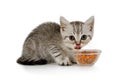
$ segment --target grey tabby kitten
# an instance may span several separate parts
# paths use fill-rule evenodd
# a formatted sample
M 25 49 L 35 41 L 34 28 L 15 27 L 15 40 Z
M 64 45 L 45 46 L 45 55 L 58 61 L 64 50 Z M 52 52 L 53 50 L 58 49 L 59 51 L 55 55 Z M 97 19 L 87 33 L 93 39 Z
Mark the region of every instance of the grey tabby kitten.
M 66 65 L 64 66 L 71 65 L 74 61 L 75 63 L 74 54 L 76 50 L 79 50 L 84 46 L 91 40 L 93 35 L 94 18 L 92 15 L 87 21 L 83 23 L 84 22 L 76 21 L 70 22 L 63 17 L 60 17 L 60 25 L 56 23 L 52 22 L 47 22 L 40 25 L 31 32 L 26 39 L 23 46 L 22 56 L 17 60 L 17 64 L 18 63 L 25 65 L 39 65 L 56 62 L 57 64 L 62 65 Z

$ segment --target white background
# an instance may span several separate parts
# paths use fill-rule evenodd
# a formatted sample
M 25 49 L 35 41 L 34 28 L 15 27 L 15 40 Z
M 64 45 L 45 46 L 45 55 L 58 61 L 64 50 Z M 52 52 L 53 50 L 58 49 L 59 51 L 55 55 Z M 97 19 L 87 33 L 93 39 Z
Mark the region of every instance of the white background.
M 120 4 L 119 0 L 0 0 L 0 80 L 105 80 L 103 79 L 110 80 L 120 80 L 120 27 Z M 94 36 L 92 40 L 84 49 L 91 49 L 89 48 L 101 49 L 102 51 L 101 55 L 100 55 L 99 59 L 95 65 L 90 67 L 82 67 L 78 65 L 75 65 L 67 67 L 59 66 L 55 64 L 46 65 L 40 66 L 23 66 L 16 63 L 16 59 L 21 55 L 22 47 L 23 43 L 25 39 L 32 29 L 33 29 L 41 23 L 44 22 L 49 21 L 53 21 L 59 23 L 59 17 L 62 16 L 66 17 L 69 21 L 80 20 L 80 21 L 84 21 L 88 19 L 88 18 L 93 15 L 95 16 L 95 27 Z

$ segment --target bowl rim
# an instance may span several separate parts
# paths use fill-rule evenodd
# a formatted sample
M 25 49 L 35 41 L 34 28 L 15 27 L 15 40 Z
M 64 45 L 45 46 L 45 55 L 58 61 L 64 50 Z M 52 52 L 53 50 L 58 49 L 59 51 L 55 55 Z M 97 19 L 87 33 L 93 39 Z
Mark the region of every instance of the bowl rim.
M 97 53 L 101 53 L 102 51 L 98 49 L 83 49 L 79 51 L 77 51 L 81 53 L 84 52 L 88 52 L 95 53 L 93 52 Z
M 86 51 L 87 52 L 91 51 L 99 53 L 101 53 L 101 50 L 97 49 L 83 49 L 79 51 L 81 52 Z

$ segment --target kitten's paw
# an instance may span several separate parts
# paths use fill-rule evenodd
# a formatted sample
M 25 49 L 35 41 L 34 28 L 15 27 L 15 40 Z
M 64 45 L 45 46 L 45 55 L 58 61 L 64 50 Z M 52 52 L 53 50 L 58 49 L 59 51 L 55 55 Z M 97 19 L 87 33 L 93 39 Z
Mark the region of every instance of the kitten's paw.
M 72 64 L 68 57 L 63 58 L 65 59 L 60 60 L 58 64 L 62 66 L 68 66 L 72 65 Z

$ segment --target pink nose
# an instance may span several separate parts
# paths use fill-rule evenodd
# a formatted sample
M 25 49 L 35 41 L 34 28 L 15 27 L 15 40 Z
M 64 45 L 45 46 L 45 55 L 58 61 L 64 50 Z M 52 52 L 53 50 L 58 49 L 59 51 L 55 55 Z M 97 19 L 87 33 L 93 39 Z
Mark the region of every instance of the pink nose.
M 81 46 L 77 44 L 75 47 L 75 49 L 81 49 Z

